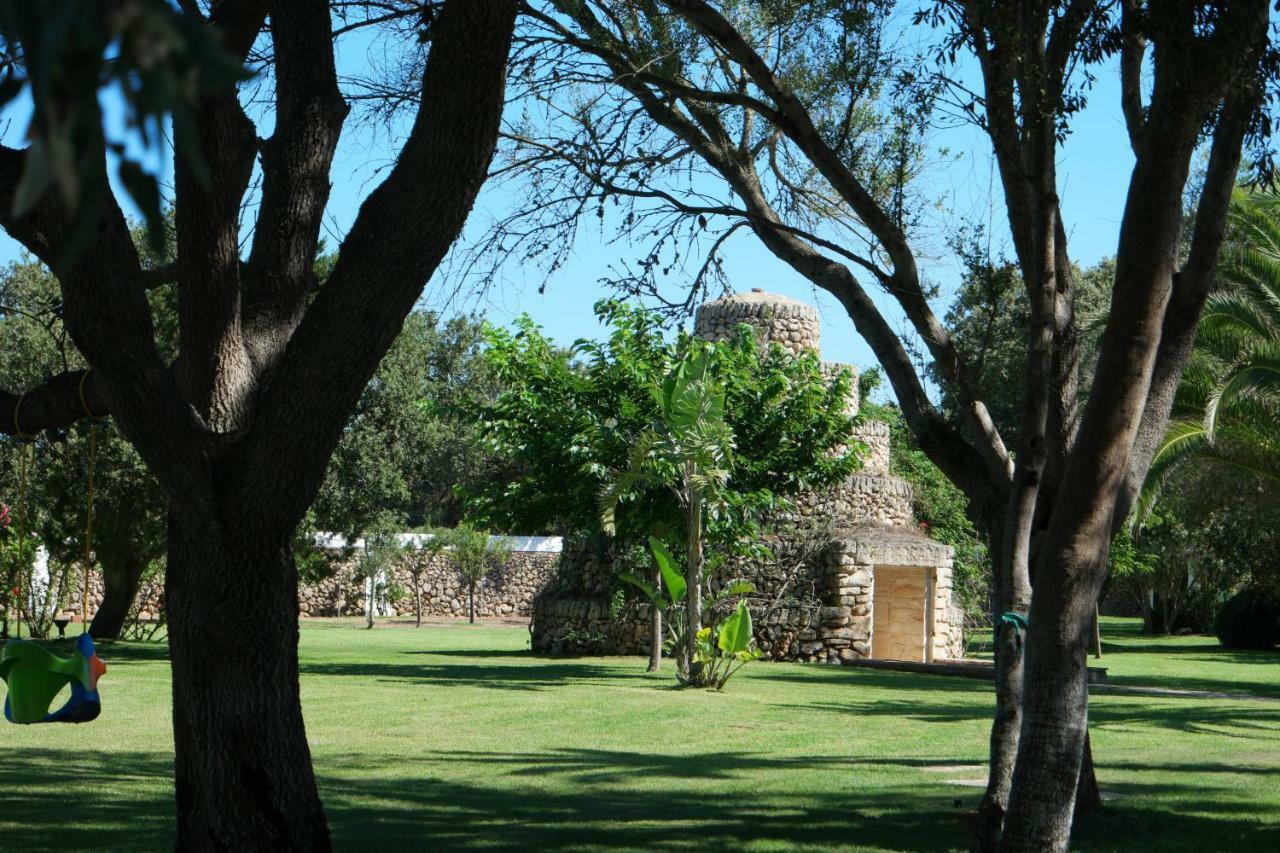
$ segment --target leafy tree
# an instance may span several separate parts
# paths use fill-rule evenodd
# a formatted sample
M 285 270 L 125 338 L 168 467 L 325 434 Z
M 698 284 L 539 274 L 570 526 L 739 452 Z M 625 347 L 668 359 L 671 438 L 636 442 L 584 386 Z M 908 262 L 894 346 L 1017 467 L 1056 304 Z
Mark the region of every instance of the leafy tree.
M 473 422 L 459 411 L 463 400 L 487 401 L 496 393 L 496 384 L 481 353 L 482 325 L 472 317 L 456 317 L 446 321 L 430 311 L 415 311 L 408 316 L 404 327 L 366 387 L 334 453 L 314 507 L 314 525 L 356 538 L 385 516 L 403 529 L 432 524 L 452 525 L 462 520 L 455 489 L 472 490 L 500 469 L 500 461 L 486 449 Z
M 109 414 L 161 486 L 167 503 L 166 600 L 171 661 L 178 847 L 186 849 L 328 849 L 329 837 L 307 745 L 298 690 L 296 568 L 290 542 L 324 480 L 325 467 L 362 392 L 463 225 L 489 169 L 503 108 L 516 0 L 435 4 L 418 13 L 420 39 L 407 48 L 426 59 L 414 93 L 415 114 L 390 168 L 368 194 L 336 250 L 338 258 L 322 285 L 312 275 L 334 158 L 349 108 L 335 67 L 335 43 L 354 28 L 335 29 L 330 4 L 314 0 L 284 3 L 220 3 L 148 4 L 219 44 L 237 64 L 252 56 L 265 72 L 261 87 L 189 74 L 145 27 L 126 43 L 112 41 L 111 30 L 86 35 L 114 5 L 86 0 L 84 18 L 27 13 L 20 27 L 3 26 L 10 66 L 29 75 L 39 115 L 62 115 L 66 92 L 35 79 L 75 81 L 76 128 L 89 128 L 90 143 L 102 141 L 95 82 L 124 68 L 126 81 L 159 81 L 162 97 L 143 114 L 175 116 L 176 264 L 154 273 L 143 268 L 120 205 L 107 188 L 84 241 L 81 222 L 57 191 L 26 199 L 22 176 L 51 161 L 37 153 L 0 147 L 0 226 L 50 267 L 60 283 L 65 327 L 91 368 L 83 393 L 94 413 Z M 25 389 L 22 425 L 13 427 L 18 393 L 0 393 L 0 430 L 34 433 L 64 427 L 82 417 L 80 371 L 69 370 Z M 146 290 L 164 280 L 176 284 L 179 358 L 170 362 L 159 345 Z M 108 188 L 103 144 L 80 149 L 97 187 Z M 139 55 L 162 58 L 140 75 L 128 71 Z M 272 128 L 264 140 L 253 117 Z M 370 10 L 364 26 L 381 19 Z
M 88 450 L 93 443 L 94 492 L 93 557 L 104 579 L 104 597 L 89 629 L 97 639 L 112 639 L 120 634 L 145 571 L 164 555 L 165 509 L 162 493 L 136 452 L 110 422 L 93 423 L 81 409 L 82 419 L 67 428 L 37 437 L 28 484 L 29 530 L 38 535 L 60 577 L 82 574 L 86 536 L 87 481 L 91 462 Z M 21 377 L 22 384 L 30 385 L 69 368 L 82 368 L 85 361 L 68 337 L 61 316 L 62 304 L 57 281 L 43 264 L 29 257 L 9 265 L 0 275 L 0 331 L 0 375 Z M 158 342 L 173 356 L 177 310 L 169 289 L 155 289 L 148 296 L 158 324 Z M 0 486 L 9 494 L 18 493 L 16 451 L 0 463 Z M 142 263 L 150 270 L 167 263 L 167 253 L 142 252 Z M 55 605 L 79 611 L 81 602 L 62 600 Z M 141 242 L 143 230 L 135 228 L 134 239 Z
M 663 383 L 697 344 L 686 334 L 669 331 L 656 314 L 615 302 L 601 302 L 596 311 L 611 328 L 605 342 L 577 341 L 571 351 L 560 350 L 527 319 L 518 322 L 516 333 L 492 328 L 487 355 L 504 388 L 492 405 L 475 407 L 474 414 L 497 451 L 512 459 L 514 475 L 469 497 L 468 508 L 482 522 L 511 530 L 597 535 L 611 529 L 622 544 L 640 543 L 653 534 L 670 543 L 688 541 L 689 503 L 671 487 L 680 468 L 658 449 L 663 434 L 673 439 L 663 415 Z M 837 482 L 857 467 L 856 453 L 842 451 L 853 424 L 846 407 L 850 392 L 848 373 L 827 378 L 815 353 L 793 356 L 775 345 L 764 351 L 746 326 L 742 334 L 713 348 L 717 384 L 723 397 L 724 438 L 732 440 L 733 452 L 697 476 L 704 483 L 711 471 L 721 480 L 714 512 L 704 519 L 708 538 L 725 554 L 751 540 L 759 511 L 775 507 L 784 496 Z M 661 610 L 654 608 L 652 667 L 656 668 L 661 646 Z M 601 495 L 606 493 L 613 512 L 600 514 Z M 651 569 L 650 583 L 661 584 L 656 563 Z
M 491 231 L 482 248 L 522 259 L 543 256 L 555 268 L 581 217 L 615 212 L 620 236 L 639 244 L 639 270 L 613 276 L 642 293 L 698 255 L 682 305 L 693 304 L 733 235 L 751 235 L 804 278 L 835 296 L 874 352 L 921 447 L 968 497 L 993 557 L 997 611 L 1030 614 L 1026 636 L 1015 626 L 999 630 L 990 784 L 982 810 L 978 847 L 996 849 L 1009 813 L 1009 847 L 1065 849 L 1084 758 L 1087 733 L 1085 646 L 1113 532 L 1123 525 L 1163 431 L 1217 261 L 1227 204 L 1246 144 L 1266 170 L 1273 159 L 1264 102 L 1280 67 L 1270 40 L 1269 1 L 1193 2 L 1077 0 L 1007 4 L 933 0 L 911 20 L 939 28 L 938 62 L 893 55 L 895 4 L 849 0 L 797 4 L 750 0 L 677 0 L 618 4 L 608 0 L 547 0 L 530 6 L 517 57 L 521 94 L 532 107 L 508 133 L 512 197 L 528 201 Z M 932 107 L 940 102 L 977 125 L 988 138 L 1030 315 L 1016 444 L 1001 432 L 963 354 L 932 305 L 921 262 L 918 195 L 913 186 Z M 1058 156 L 1092 81 L 1101 73 L 1118 74 L 1127 144 L 1136 159 L 1119 222 L 1111 314 L 1100 343 L 1089 406 L 1078 407 L 1082 367 L 1068 226 L 1062 220 Z M 1195 150 L 1208 148 L 1208 164 L 1190 229 L 1182 211 Z M 957 402 L 958 426 L 929 394 L 921 361 L 928 359 Z M 910 329 L 903 334 L 870 294 L 883 287 Z M 963 55 L 979 73 L 970 89 L 949 66 Z M 1016 758 L 1020 793 L 1012 794 Z
M 468 591 L 469 622 L 474 624 L 476 616 L 475 595 L 478 586 L 490 572 L 501 568 L 509 561 L 511 553 L 509 546 L 502 541 L 492 537 L 488 531 L 477 529 L 466 524 L 460 524 L 455 528 L 441 533 L 443 550 L 456 568 Z
M 712 674 L 708 661 L 699 660 L 697 643 L 703 635 L 704 544 L 704 515 L 713 519 L 731 500 L 727 487 L 735 438 L 726 418 L 727 393 L 715 372 L 715 345 L 691 340 L 681 357 L 653 391 L 658 403 L 658 416 L 650 427 L 635 437 L 629 468 L 616 473 L 603 489 L 603 516 L 607 532 L 616 532 L 614 521 L 618 505 L 635 494 L 639 485 L 673 491 L 684 514 L 685 550 L 685 609 L 680 646 L 683 653 L 677 676 L 683 683 L 699 686 L 709 685 Z M 670 562 L 670 556 L 655 548 L 655 560 Z
M 568 534 L 599 534 L 605 530 L 599 507 L 601 490 L 632 463 L 634 440 L 658 424 L 660 403 L 654 392 L 691 345 L 687 333 L 670 330 L 655 313 L 608 300 L 597 305 L 597 313 L 611 329 L 604 341 L 578 340 L 569 351 L 558 348 L 528 317 L 517 321 L 515 332 L 491 327 L 485 356 L 503 386 L 494 402 L 469 407 L 495 451 L 512 460 L 513 475 L 465 497 L 468 515 L 503 530 Z M 736 448 L 725 484 L 726 493 L 765 500 L 835 483 L 857 468 L 856 454 L 840 452 L 854 423 L 845 406 L 851 390 L 848 373 L 827 378 L 815 353 L 791 356 L 775 345 L 764 351 L 746 326 L 743 334 L 716 347 L 717 374 L 725 393 L 724 417 Z M 683 529 L 683 514 L 669 489 L 638 484 L 621 499 L 612 521 L 620 540 L 643 543 L 650 534 Z M 723 521 L 737 523 L 742 516 L 727 510 Z

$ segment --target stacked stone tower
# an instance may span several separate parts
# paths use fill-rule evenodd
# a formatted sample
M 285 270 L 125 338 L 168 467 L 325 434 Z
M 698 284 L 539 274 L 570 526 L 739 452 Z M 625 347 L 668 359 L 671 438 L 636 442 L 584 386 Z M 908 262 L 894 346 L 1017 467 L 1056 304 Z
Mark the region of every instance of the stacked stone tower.
M 951 600 L 953 549 L 923 536 L 913 517 L 911 484 L 890 474 L 890 432 L 883 422 L 863 421 L 851 437 L 865 447 L 861 469 L 833 488 L 793 497 L 799 516 L 815 522 L 826 538 L 812 551 L 807 580 L 822 604 L 815 609 L 776 607 L 756 617 L 757 639 L 767 654 L 776 659 L 843 662 L 869 657 L 929 661 L 961 655 L 961 627 Z M 596 557 L 565 552 L 560 580 L 535 602 L 532 632 L 535 651 L 571 651 L 642 652 L 646 646 L 647 618 L 620 621 L 609 616 L 606 595 L 612 571 Z M 820 355 L 820 316 L 812 305 L 757 289 L 702 304 L 695 317 L 695 334 L 711 341 L 728 340 L 743 323 L 755 329 L 762 343 L 775 343 L 795 354 L 808 351 Z M 751 565 L 731 565 L 727 571 L 753 579 L 767 594 L 772 582 L 762 570 L 757 576 Z M 854 373 L 853 391 L 847 406 L 853 415 L 859 410 L 855 369 L 849 365 L 824 363 L 831 375 L 844 369 Z M 594 638 L 597 648 L 588 648 L 576 640 L 582 637 Z M 786 551 L 792 542 L 773 542 L 774 551 Z
M 864 421 L 851 436 L 865 448 L 861 470 L 836 488 L 820 494 L 802 495 L 799 500 L 807 514 L 826 513 L 841 528 L 875 525 L 898 528 L 914 526 L 911 486 L 908 482 L 889 473 L 890 436 L 888 425 L 878 421 Z M 754 289 L 746 294 L 736 294 L 703 304 L 696 312 L 695 334 L 713 342 L 730 339 L 742 323 L 751 326 L 764 344 L 776 343 L 796 354 L 807 351 L 820 355 L 820 320 L 816 307 L 794 299 Z M 858 413 L 857 369 L 851 365 L 825 361 L 824 366 L 830 375 L 847 370 L 853 378 L 849 410 L 852 415 Z

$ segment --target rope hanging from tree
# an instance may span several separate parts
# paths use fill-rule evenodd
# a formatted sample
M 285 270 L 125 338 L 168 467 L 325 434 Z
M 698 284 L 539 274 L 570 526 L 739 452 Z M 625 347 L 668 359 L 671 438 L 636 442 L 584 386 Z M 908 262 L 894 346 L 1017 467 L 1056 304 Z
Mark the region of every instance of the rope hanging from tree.
M 94 495 L 97 445 L 96 438 L 97 426 L 103 419 L 94 415 L 85 398 L 84 387 L 91 368 L 82 373 L 78 388 L 79 399 L 83 410 L 89 420 L 89 439 L 85 530 L 81 620 L 83 633 L 89 633 L 89 587 L 91 578 L 92 558 L 92 546 L 94 511 Z
M 25 398 L 25 392 L 20 394 L 14 408 L 14 432 L 20 444 L 19 455 L 19 471 L 18 566 L 18 574 L 14 590 L 17 608 L 16 633 L 19 638 L 25 613 L 23 605 L 23 573 L 25 565 L 28 513 L 27 500 L 29 469 L 32 462 L 31 454 L 37 435 L 23 432 L 20 423 L 20 411 Z

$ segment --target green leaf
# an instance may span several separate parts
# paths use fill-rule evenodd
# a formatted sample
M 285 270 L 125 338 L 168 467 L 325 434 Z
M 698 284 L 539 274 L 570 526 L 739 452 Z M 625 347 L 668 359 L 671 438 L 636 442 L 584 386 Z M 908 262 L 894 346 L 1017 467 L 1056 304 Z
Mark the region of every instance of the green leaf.
M 717 643 L 720 650 L 727 655 L 736 655 L 740 653 L 749 651 L 752 640 L 753 628 L 750 614 L 744 601 L 739 601 L 736 611 L 723 622 L 718 635 Z
M 623 572 L 616 575 L 620 580 L 632 584 L 643 592 L 650 602 L 656 605 L 660 605 L 661 601 L 660 596 L 656 589 L 650 584 L 629 572 Z
M 687 584 L 683 576 L 674 568 L 674 560 L 662 542 L 655 537 L 649 536 L 649 543 L 654 559 L 657 564 L 672 604 L 679 603 L 685 596 L 687 592 Z

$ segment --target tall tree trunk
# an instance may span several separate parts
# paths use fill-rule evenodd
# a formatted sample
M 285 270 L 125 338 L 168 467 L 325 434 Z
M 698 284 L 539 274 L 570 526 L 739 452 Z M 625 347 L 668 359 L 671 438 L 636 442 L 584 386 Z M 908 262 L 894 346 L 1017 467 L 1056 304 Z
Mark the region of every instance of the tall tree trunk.
M 651 633 L 650 652 L 647 672 L 659 672 L 662 658 L 662 640 L 663 622 L 661 609 L 655 603 L 651 607 Z
M 974 850 L 985 851 L 998 849 L 1015 764 L 1020 726 L 1023 673 L 1023 634 L 1015 624 L 1002 622 L 1001 617 L 1006 612 L 1027 613 L 1031 593 L 1025 576 L 1015 580 L 999 534 L 993 532 L 989 540 L 995 582 L 993 592 L 993 627 L 996 707 L 989 743 L 989 775 L 987 788 L 979 808 L 974 843 Z
M 312 769 L 299 695 L 297 574 L 287 534 L 271 542 L 233 541 L 234 513 L 226 513 L 221 524 L 209 518 L 186 518 L 171 510 L 166 595 L 172 664 L 176 794 L 178 823 L 176 848 L 184 851 L 261 850 L 329 850 L 330 840 Z
M 100 555 L 99 563 L 102 572 L 104 589 L 103 598 L 93 617 L 88 631 L 97 640 L 115 639 L 119 637 L 138 592 L 139 583 L 146 563 L 139 555 L 124 555 L 117 558 L 103 551 Z
M 701 668 L 694 660 L 697 633 L 702 629 L 702 566 L 703 562 L 702 539 L 702 506 L 700 497 L 691 489 L 688 510 L 688 533 L 686 577 L 687 588 L 686 597 L 686 627 L 685 648 L 686 668 L 689 684 L 701 685 Z
M 469 621 L 471 624 L 475 624 L 475 617 L 476 613 L 475 608 L 475 581 L 469 581 Z
M 414 581 L 415 617 L 415 627 L 420 629 L 422 622 L 422 608 L 421 585 L 420 577 L 415 574 Z

